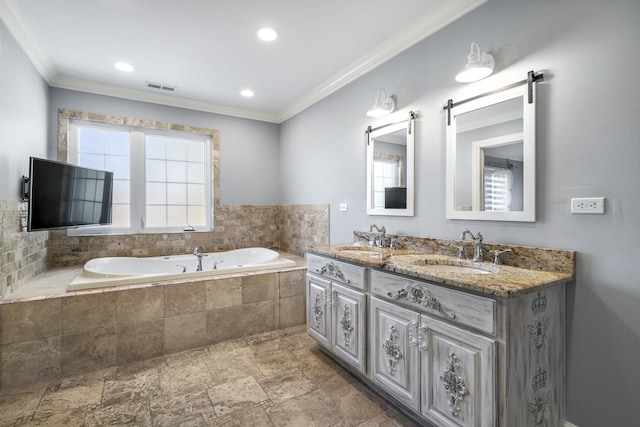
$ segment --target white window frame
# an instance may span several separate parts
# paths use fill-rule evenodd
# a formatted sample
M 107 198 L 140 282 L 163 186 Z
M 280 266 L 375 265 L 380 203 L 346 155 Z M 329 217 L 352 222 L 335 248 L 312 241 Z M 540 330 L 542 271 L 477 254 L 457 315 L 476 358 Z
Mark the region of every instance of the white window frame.
M 201 141 L 205 143 L 205 211 L 206 225 L 195 226 L 195 230 L 187 231 L 213 231 L 213 218 L 215 185 L 213 172 L 214 168 L 214 149 L 211 135 L 200 134 L 115 124 L 76 118 L 70 118 L 69 123 L 67 161 L 73 164 L 77 164 L 78 158 L 78 127 L 84 127 L 125 132 L 130 134 L 130 227 L 118 227 L 109 225 L 68 228 L 67 235 L 74 236 L 134 234 L 178 233 L 186 231 L 190 224 L 170 227 L 146 227 L 146 165 L 145 148 L 147 135 L 166 136 L 193 141 Z

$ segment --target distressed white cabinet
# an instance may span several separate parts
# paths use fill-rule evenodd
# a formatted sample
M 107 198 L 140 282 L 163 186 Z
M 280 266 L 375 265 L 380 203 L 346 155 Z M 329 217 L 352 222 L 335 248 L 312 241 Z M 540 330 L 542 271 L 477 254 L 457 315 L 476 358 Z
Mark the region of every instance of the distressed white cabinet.
M 371 374 L 373 381 L 407 406 L 418 411 L 420 400 L 420 394 L 419 357 L 415 329 L 420 320 L 420 315 L 416 312 L 374 297 L 370 298 L 370 330 Z
M 496 344 L 494 340 L 464 330 L 423 316 L 420 326 L 423 332 L 424 344 L 420 343 L 421 353 L 421 413 L 426 417 L 437 421 L 438 425 L 455 426 L 495 426 L 497 410 L 495 396 L 496 371 L 495 364 L 495 354 Z
M 495 331 L 495 300 L 444 288 L 433 284 L 383 272 L 371 271 L 371 323 L 372 361 L 374 380 L 401 401 L 439 425 L 450 426 L 495 426 L 496 412 L 495 386 L 496 380 L 496 363 L 495 359 L 496 339 L 472 332 L 457 325 L 470 326 L 491 332 Z M 387 351 L 390 335 L 388 329 L 392 329 L 401 345 L 395 356 L 398 360 L 395 375 L 388 376 L 381 367 L 388 356 Z
M 438 321 L 424 314 L 372 296 L 370 305 L 371 374 L 375 383 L 408 407 L 441 425 L 450 426 L 495 426 L 495 341 L 487 338 Z
M 354 368 L 354 372 L 374 388 L 383 392 L 421 424 L 451 427 L 563 427 L 565 419 L 565 283 L 542 286 L 533 291 L 507 298 L 500 298 L 441 285 L 386 271 L 370 269 L 309 253 L 307 283 L 308 333 L 338 358 Z
M 308 261 L 307 288 L 307 328 L 310 335 L 345 362 L 364 374 L 366 367 L 366 294 L 361 290 L 364 285 L 364 269 L 335 261 L 321 259 L 310 255 Z

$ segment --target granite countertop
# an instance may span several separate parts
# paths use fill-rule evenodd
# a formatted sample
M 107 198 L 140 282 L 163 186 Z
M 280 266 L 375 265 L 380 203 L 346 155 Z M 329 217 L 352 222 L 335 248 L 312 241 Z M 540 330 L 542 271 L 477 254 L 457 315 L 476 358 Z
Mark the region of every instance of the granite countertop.
M 474 262 L 470 260 L 461 260 L 452 256 L 405 249 L 393 250 L 386 248 L 371 250 L 372 248 L 350 245 L 320 245 L 309 247 L 309 252 L 381 270 L 394 272 L 428 281 L 499 297 L 509 298 L 535 291 L 541 288 L 570 282 L 574 280 L 574 274 L 570 272 L 548 271 L 537 269 L 531 269 L 506 265 L 495 265 L 490 262 Z M 485 274 L 465 273 L 438 269 L 437 265 L 447 265 L 476 268 L 485 271 Z

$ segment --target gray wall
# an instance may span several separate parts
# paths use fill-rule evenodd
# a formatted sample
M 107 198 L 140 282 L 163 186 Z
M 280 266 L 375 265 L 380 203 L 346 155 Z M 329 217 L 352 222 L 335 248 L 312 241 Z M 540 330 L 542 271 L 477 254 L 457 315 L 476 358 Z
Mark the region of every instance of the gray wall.
M 48 95 L 49 91 L 47 84 L 40 76 L 24 53 L 2 23 L 0 23 L 0 200 L 18 201 L 20 197 L 21 176 L 29 176 L 29 156 L 46 157 L 46 152 Z
M 640 402 L 640 260 L 640 192 L 640 83 L 639 34 L 640 2 L 636 0 L 542 0 L 534 2 L 522 0 L 493 0 L 319 103 L 281 125 L 282 198 L 284 203 L 331 203 L 331 241 L 335 243 L 352 241 L 352 230 L 368 230 L 370 223 L 384 224 L 389 232 L 455 239 L 465 227 L 483 233 L 487 241 L 577 250 L 577 283 L 568 287 L 567 309 L 568 419 L 581 427 L 637 425 L 636 405 Z M 527 70 L 545 71 L 545 81 L 539 85 L 537 223 L 511 223 L 458 221 L 445 219 L 445 128 L 442 107 L 448 98 L 457 100 L 525 78 Z M 365 147 L 363 131 L 369 122 L 365 115 L 379 86 L 396 95 L 401 111 L 419 110 L 416 139 L 416 217 L 367 217 L 365 207 Z M 455 83 L 454 76 L 463 67 L 472 40 L 496 56 L 496 74 L 480 82 L 464 85 Z M 570 197 L 606 196 L 606 215 L 570 215 Z M 349 212 L 338 212 L 338 203 L 349 203 Z
M 52 159 L 56 158 L 57 131 L 57 110 L 61 108 L 159 121 L 215 129 L 220 131 L 220 198 L 222 204 L 279 204 L 279 125 L 233 117 L 122 99 L 57 88 L 52 88 L 49 118 L 50 127 L 48 156 Z

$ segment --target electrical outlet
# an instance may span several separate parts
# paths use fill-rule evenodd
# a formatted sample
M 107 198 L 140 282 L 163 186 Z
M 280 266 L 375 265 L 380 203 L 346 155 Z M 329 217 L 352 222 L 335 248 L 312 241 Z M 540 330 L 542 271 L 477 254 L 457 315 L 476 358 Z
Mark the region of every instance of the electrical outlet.
M 339 210 L 340 212 L 344 212 L 348 211 L 348 205 L 345 203 L 341 203 L 339 206 Z
M 588 198 L 571 198 L 571 214 L 604 214 L 605 198 L 603 197 L 592 197 Z

